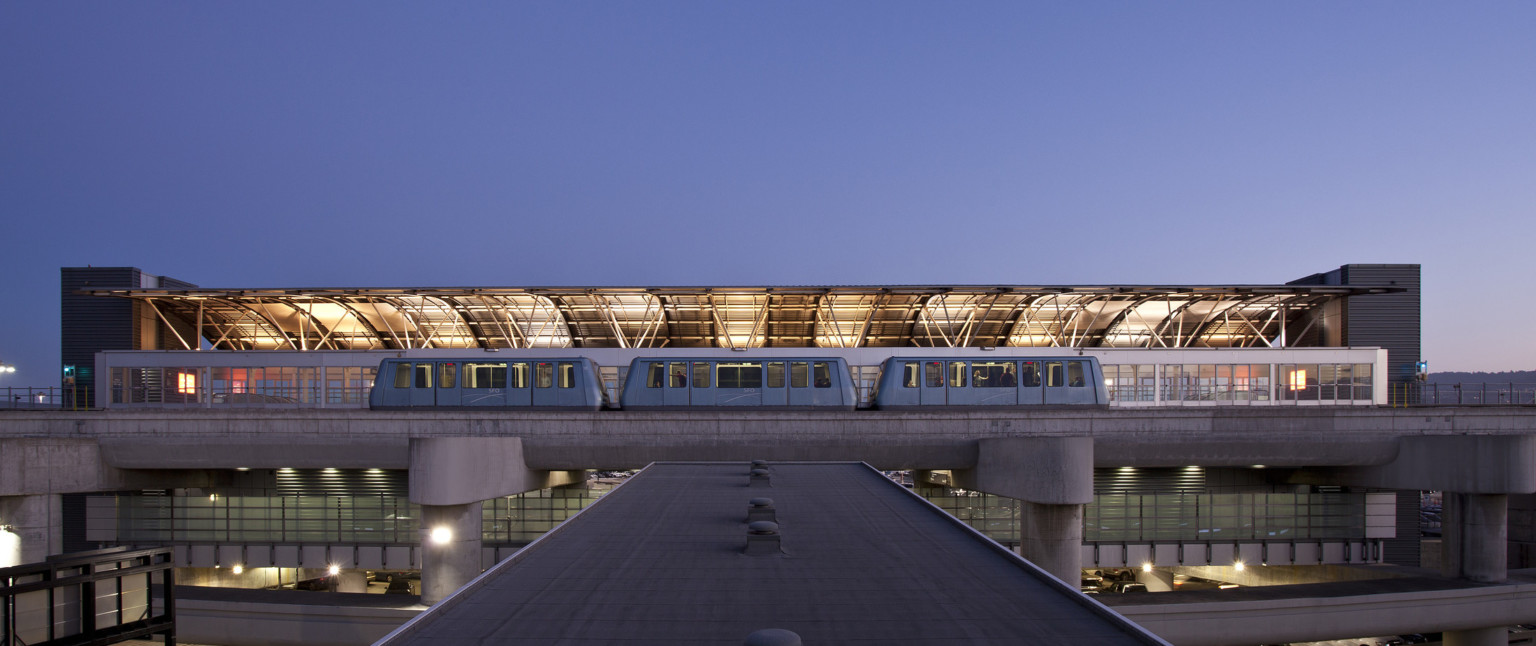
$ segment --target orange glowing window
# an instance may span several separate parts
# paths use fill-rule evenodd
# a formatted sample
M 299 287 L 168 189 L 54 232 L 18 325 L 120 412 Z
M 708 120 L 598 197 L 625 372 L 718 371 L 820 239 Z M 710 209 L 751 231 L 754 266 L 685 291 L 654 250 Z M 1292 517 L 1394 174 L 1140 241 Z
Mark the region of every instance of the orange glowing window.
M 197 387 L 197 378 L 195 373 L 179 373 L 178 378 L 177 391 L 182 394 L 192 394 L 196 393 Z
M 1306 388 L 1306 370 L 1302 369 L 1297 369 L 1291 373 L 1289 386 L 1291 390 L 1300 390 Z

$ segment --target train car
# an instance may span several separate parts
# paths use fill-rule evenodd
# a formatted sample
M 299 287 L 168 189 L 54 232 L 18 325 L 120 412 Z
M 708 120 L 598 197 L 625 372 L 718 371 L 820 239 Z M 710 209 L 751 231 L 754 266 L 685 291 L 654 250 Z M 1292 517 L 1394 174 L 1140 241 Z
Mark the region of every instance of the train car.
M 630 364 L 622 397 L 622 407 L 627 410 L 660 409 L 853 409 L 858 401 L 846 361 L 838 357 L 748 359 L 740 357 L 718 358 L 646 358 L 635 358 Z
M 370 395 L 370 409 L 448 408 L 499 410 L 513 409 L 536 410 L 598 410 L 603 404 L 601 387 L 593 362 L 583 357 L 496 360 L 481 358 L 451 359 L 386 359 L 381 362 Z
M 913 358 L 893 357 L 884 361 L 877 385 L 875 407 L 882 409 L 908 409 L 934 407 L 1004 407 L 1060 405 L 1065 406 L 1108 406 L 1108 394 L 1098 360 L 1093 357 L 1054 357 L 1042 358 L 1000 357 L 987 359 L 932 357 Z

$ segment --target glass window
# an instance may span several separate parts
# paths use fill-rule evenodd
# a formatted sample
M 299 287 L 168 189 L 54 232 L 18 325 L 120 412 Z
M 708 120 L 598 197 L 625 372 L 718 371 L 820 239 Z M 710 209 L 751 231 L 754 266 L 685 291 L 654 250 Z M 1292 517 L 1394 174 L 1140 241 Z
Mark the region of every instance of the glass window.
M 1020 375 L 1020 382 L 1023 387 L 1039 387 L 1041 383 L 1040 367 L 1038 362 L 1030 361 L 1026 361 L 1022 363 Z
M 966 377 L 967 365 L 963 362 L 950 362 L 948 365 L 948 377 L 947 382 L 949 387 L 965 387 L 967 382 Z
M 816 388 L 830 388 L 832 383 L 831 378 L 831 373 L 828 362 L 814 362 L 812 366 L 813 370 L 814 384 Z
M 549 362 L 538 362 L 534 364 L 536 387 L 541 388 L 550 388 L 553 384 L 554 365 Z
M 664 364 L 659 362 L 651 362 L 647 364 L 647 373 L 646 386 L 649 388 L 661 388 L 663 385 L 665 370 Z
M 785 384 L 785 370 L 783 362 L 770 362 L 766 364 L 767 376 L 767 388 L 783 388 Z
M 463 387 L 478 389 L 499 389 L 506 388 L 507 368 L 507 363 L 466 363 L 464 366 Z
M 928 387 L 943 387 L 942 362 L 934 361 L 924 363 L 924 373 L 925 385 Z
M 1049 362 L 1045 362 L 1046 384 L 1049 387 L 1060 387 L 1065 385 L 1064 364 L 1059 361 L 1053 361 Z
M 719 388 L 762 388 L 762 364 L 754 363 L 719 363 L 716 369 L 716 383 Z M 777 364 L 779 381 L 782 388 L 782 363 L 769 363 L 770 367 Z
M 573 362 L 559 362 L 559 387 L 565 389 L 574 388 L 576 379 L 576 364 Z
M 1271 380 L 1271 366 L 1267 364 L 1253 364 L 1249 366 L 1250 388 L 1254 400 L 1268 400 L 1270 396 L 1269 392 Z
M 798 388 L 803 388 L 809 386 L 809 367 L 807 362 L 790 362 L 791 387 Z
M 1018 384 L 1013 362 L 972 362 L 973 387 L 1014 387 Z
M 710 370 L 711 364 L 706 362 L 696 362 L 692 364 L 693 368 L 693 380 L 695 388 L 710 388 Z
M 394 388 L 409 388 L 411 384 L 411 380 L 412 364 L 406 363 L 395 364 L 395 375 Z M 231 388 L 231 392 L 241 392 L 241 390 Z
M 415 380 L 415 388 L 430 388 L 432 385 L 432 364 L 428 363 L 420 363 L 414 364 Z
M 1086 362 L 1082 361 L 1069 361 L 1067 364 L 1067 374 L 1068 386 L 1073 387 L 1083 387 L 1087 386 L 1087 377 Z
M 511 365 L 511 382 L 510 387 L 515 388 L 527 388 L 529 383 L 529 364 L 525 363 L 515 363 Z
M 668 364 L 669 387 L 676 388 L 687 387 L 688 378 L 687 373 L 687 364 L 684 362 L 672 362 Z
M 1372 364 L 1354 364 L 1353 369 L 1354 399 L 1363 400 L 1369 400 L 1373 399 L 1372 379 Z
M 456 388 L 456 379 L 457 365 L 454 363 L 445 363 L 439 364 L 439 371 L 440 375 L 439 388 Z
M 902 367 L 903 371 L 902 382 L 903 386 L 909 388 L 914 388 L 918 386 L 919 362 L 903 362 Z

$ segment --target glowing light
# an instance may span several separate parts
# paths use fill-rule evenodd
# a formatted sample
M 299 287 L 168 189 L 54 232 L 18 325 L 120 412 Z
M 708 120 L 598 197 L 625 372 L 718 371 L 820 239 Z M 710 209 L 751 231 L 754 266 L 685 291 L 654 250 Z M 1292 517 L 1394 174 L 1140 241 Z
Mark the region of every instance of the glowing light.
M 179 394 L 194 394 L 197 390 L 197 377 L 196 373 L 179 373 L 177 389 Z
M 243 574 L 244 570 L 243 565 L 239 564 L 235 564 L 232 568 L 233 574 L 238 575 Z
M 1245 567 L 1244 563 L 1241 561 L 1234 561 L 1234 569 L 1239 572 L 1244 571 Z
M 328 574 L 332 576 L 339 574 L 340 570 L 339 566 L 333 564 L 328 567 Z
M 439 526 L 432 529 L 429 536 L 432 543 L 439 545 L 444 545 L 448 543 L 452 540 L 452 533 L 451 529 L 445 526 Z
M 1306 374 L 1308 373 L 1303 369 L 1297 369 L 1291 373 L 1290 377 L 1289 386 L 1290 390 L 1300 390 L 1306 388 L 1307 384 Z
M 1149 561 L 1142 564 L 1141 568 L 1143 572 L 1148 573 L 1152 572 L 1153 568 L 1153 564 Z

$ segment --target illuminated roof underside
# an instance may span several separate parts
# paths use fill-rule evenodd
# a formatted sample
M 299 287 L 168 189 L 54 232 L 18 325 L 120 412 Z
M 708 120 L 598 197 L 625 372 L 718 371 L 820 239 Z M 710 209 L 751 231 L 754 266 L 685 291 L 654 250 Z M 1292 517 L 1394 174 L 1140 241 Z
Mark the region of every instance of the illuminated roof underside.
M 195 348 L 192 329 L 217 350 L 330 350 L 438 348 L 689 347 L 753 348 L 758 347 L 1277 347 L 1283 345 L 1282 327 L 1293 346 L 1311 330 L 1325 304 L 1351 296 L 1392 291 L 1389 287 L 1281 286 L 1181 286 L 1021 287 L 1017 286 L 552 288 L 168 289 L 90 290 L 88 294 L 139 300 L 179 335 L 183 348 Z

